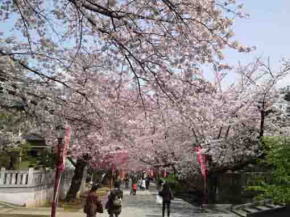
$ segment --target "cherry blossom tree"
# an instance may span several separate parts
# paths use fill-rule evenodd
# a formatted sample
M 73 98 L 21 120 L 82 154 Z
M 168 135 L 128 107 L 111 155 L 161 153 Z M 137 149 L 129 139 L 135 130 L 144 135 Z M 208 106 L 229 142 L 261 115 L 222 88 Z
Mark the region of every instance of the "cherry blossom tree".
M 273 108 L 276 94 L 275 84 L 287 74 L 289 73 L 289 65 L 286 61 L 279 71 L 275 73 L 259 60 L 250 65 L 241 67 L 237 71 L 240 75 L 240 80 L 229 86 L 222 86 L 222 81 L 220 75 L 216 75 L 216 81 L 210 82 L 197 79 L 193 81 L 195 85 L 182 86 L 176 85 L 174 90 L 183 89 L 178 93 L 183 93 L 178 102 L 171 104 L 166 96 L 155 96 L 155 107 L 148 115 L 146 121 L 142 116 L 137 120 L 134 129 L 140 129 L 137 126 L 143 123 L 142 127 L 139 131 L 140 138 L 136 138 L 137 145 L 136 150 L 142 160 L 155 165 L 179 168 L 178 171 L 182 171 L 183 166 L 179 166 L 194 160 L 193 153 L 193 145 L 201 145 L 205 153 L 211 157 L 211 171 L 231 169 L 240 166 L 261 155 L 262 151 L 260 144 L 261 132 L 268 131 L 273 131 L 275 122 L 266 118 Z M 188 174 L 198 166 L 193 162 Z M 261 115 L 261 111 L 266 111 L 267 114 Z
M 234 17 L 244 17 L 241 7 L 233 1 L 169 1 L 80 1 L 76 0 L 46 1 L 7 0 L 1 3 L 1 19 L 5 26 L 5 31 L 1 36 L 0 55 L 8 59 L 31 75 L 29 79 L 35 87 L 33 92 L 34 96 L 52 103 L 44 105 L 40 103 L 34 104 L 35 100 L 26 100 L 32 108 L 42 105 L 45 109 L 34 109 L 35 112 L 40 111 L 50 116 L 51 112 L 72 122 L 86 122 L 99 127 L 103 123 L 99 116 L 96 123 L 92 123 L 93 115 L 87 113 L 74 111 L 74 117 L 70 117 L 63 107 L 72 108 L 74 103 L 79 103 L 78 111 L 93 111 L 107 117 L 102 112 L 108 107 L 90 102 L 90 87 L 77 82 L 86 82 L 83 78 L 95 80 L 88 72 L 88 67 L 100 68 L 103 73 L 110 71 L 110 75 L 126 74 L 131 87 L 137 89 L 144 108 L 146 91 L 152 91 L 149 95 L 160 91 L 176 104 L 182 96 L 183 88 L 175 88 L 191 80 L 187 79 L 200 72 L 193 65 L 199 66 L 204 63 L 211 63 L 221 68 L 222 50 L 227 47 L 243 52 L 251 50 L 231 40 L 232 32 L 231 27 Z M 81 55 L 97 55 L 96 61 L 78 70 L 72 66 Z M 59 85 L 71 94 L 70 99 L 73 104 L 68 105 L 62 94 L 54 90 L 53 96 L 43 95 L 49 85 L 52 89 Z M 75 94 L 83 98 L 79 99 Z
M 10 65 L 1 71 L 1 90 L 8 101 L 14 98 L 21 100 L 24 109 L 34 117 L 45 131 L 48 143 L 54 144 L 54 129 L 58 122 L 67 122 L 72 126 L 74 137 L 70 152 L 72 156 L 90 163 L 100 165 L 110 153 L 118 151 L 128 153 L 128 158 L 134 162 L 141 161 L 151 166 L 169 167 L 183 176 L 198 171 L 193 150 L 193 145 L 200 145 L 205 153 L 211 155 L 211 168 L 224 168 L 242 163 L 260 154 L 259 139 L 264 133 L 266 117 L 274 100 L 275 85 L 279 78 L 289 71 L 288 62 L 276 76 L 267 65 L 259 63 L 239 68 L 240 81 L 230 86 L 223 86 L 224 70 L 230 67 L 224 63 L 222 51 L 227 47 L 242 52 L 247 52 L 252 50 L 231 39 L 233 34 L 231 27 L 235 17 L 241 18 L 245 16 L 240 5 L 233 0 L 216 1 L 212 0 L 141 0 L 137 1 L 119 0 L 59 0 L 38 1 L 16 0 L 5 0 L 0 3 L 0 18 L 6 30 L 0 34 L 0 60 Z M 200 67 L 204 63 L 214 66 L 215 81 L 208 81 Z
M 0 55 L 9 57 L 13 61 L 32 73 L 41 81 L 51 80 L 65 86 L 69 86 L 63 76 L 71 67 L 76 58 L 81 54 L 85 53 L 103 56 L 102 61 L 95 63 L 99 66 L 103 64 L 111 65 L 115 72 L 123 65 L 132 76 L 134 85 L 138 86 L 140 92 L 144 83 L 158 87 L 172 98 L 176 97 L 167 85 L 169 77 L 185 74 L 189 75 L 195 73 L 192 64 L 213 63 L 218 65 L 222 57 L 222 50 L 227 47 L 243 52 L 251 50 L 242 46 L 237 42 L 231 40 L 232 32 L 231 28 L 234 18 L 246 16 L 242 10 L 242 6 L 231 0 L 218 1 L 198 0 L 192 1 L 186 0 L 182 1 L 168 0 L 157 1 L 153 0 L 133 1 L 110 0 L 106 1 L 90 0 L 33 1 L 21 0 L 3 0 L 1 4 L 1 20 L 5 30 L 0 37 L 2 44 L 0 48 Z M 69 50 L 72 55 L 66 55 Z

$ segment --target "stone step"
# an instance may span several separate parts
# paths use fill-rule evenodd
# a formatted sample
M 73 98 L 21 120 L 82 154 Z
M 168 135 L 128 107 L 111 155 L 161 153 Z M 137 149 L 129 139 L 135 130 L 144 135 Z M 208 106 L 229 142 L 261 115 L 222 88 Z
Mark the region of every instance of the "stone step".
M 267 210 L 270 208 L 262 205 L 259 206 L 255 206 L 255 208 L 261 211 Z
M 281 208 L 285 206 L 274 204 L 267 203 L 269 204 L 265 204 L 264 206 L 270 208 L 268 209 L 272 209 Z
M 247 213 L 248 214 L 246 211 L 242 210 L 232 210 L 233 213 L 241 217 L 247 217 Z
M 269 212 L 267 211 L 274 210 L 284 208 L 285 206 L 281 204 L 274 204 L 270 202 L 272 201 L 264 201 L 261 203 L 255 203 L 249 204 L 251 203 L 239 205 L 232 207 L 232 212 L 238 215 L 238 216 L 245 217 L 249 216 L 252 214 L 264 212 Z
M 247 207 L 243 208 L 244 211 L 248 213 L 254 213 L 260 211 L 258 209 L 251 207 Z

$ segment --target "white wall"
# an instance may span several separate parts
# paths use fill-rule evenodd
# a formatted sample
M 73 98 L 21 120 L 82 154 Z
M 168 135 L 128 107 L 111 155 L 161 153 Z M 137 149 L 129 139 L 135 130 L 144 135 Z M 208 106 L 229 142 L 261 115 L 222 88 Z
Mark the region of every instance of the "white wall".
M 2 201 L 24 206 L 30 207 L 35 206 L 40 206 L 45 204 L 51 201 L 53 196 L 54 178 L 55 171 L 51 170 L 42 170 L 44 171 L 30 169 L 29 171 L 8 171 L 2 168 L 0 174 L 0 201 Z M 63 173 L 61 181 L 59 192 L 59 198 L 64 199 L 67 192 L 70 186 L 72 177 L 74 172 L 73 170 L 68 170 Z M 83 192 L 85 183 L 84 181 L 86 177 L 86 172 L 84 172 L 84 177 L 80 191 Z M 22 175 L 20 176 L 19 174 L 28 174 L 28 177 L 23 181 Z

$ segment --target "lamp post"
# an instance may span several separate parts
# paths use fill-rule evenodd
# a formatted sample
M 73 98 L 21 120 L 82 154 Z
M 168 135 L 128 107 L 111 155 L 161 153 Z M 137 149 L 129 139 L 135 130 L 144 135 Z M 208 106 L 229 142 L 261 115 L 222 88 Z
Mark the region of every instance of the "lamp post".
M 64 146 L 63 139 L 65 134 L 65 130 L 62 126 L 58 126 L 56 127 L 57 137 L 57 154 L 56 169 L 54 186 L 54 190 L 52 203 L 51 210 L 51 217 L 55 217 L 56 215 L 56 210 L 58 199 L 58 192 L 61 179 L 61 174 L 63 170 L 62 168 L 64 164 L 63 159 L 64 161 Z

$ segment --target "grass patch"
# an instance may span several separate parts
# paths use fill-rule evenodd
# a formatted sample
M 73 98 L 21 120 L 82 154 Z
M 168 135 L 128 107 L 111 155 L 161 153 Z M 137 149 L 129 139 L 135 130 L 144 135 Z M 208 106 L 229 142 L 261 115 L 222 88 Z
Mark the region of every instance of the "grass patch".
M 61 201 L 59 202 L 59 206 L 64 208 L 65 211 L 77 211 L 82 208 L 84 203 L 84 199 L 82 198 L 78 199 L 68 202 L 66 201 Z
M 81 195 L 80 194 L 80 198 L 74 200 L 69 202 L 65 201 L 61 201 L 59 202 L 59 206 L 64 208 L 65 211 L 77 211 L 83 208 L 88 192 L 89 191 L 85 192 Z M 111 188 L 106 187 L 102 187 L 97 190 L 97 195 L 101 198 L 105 197 L 110 189 Z
M 107 195 L 107 194 L 110 190 L 110 188 L 108 187 L 101 187 L 103 188 L 99 188 L 97 191 L 97 195 L 100 197 L 103 197 Z

